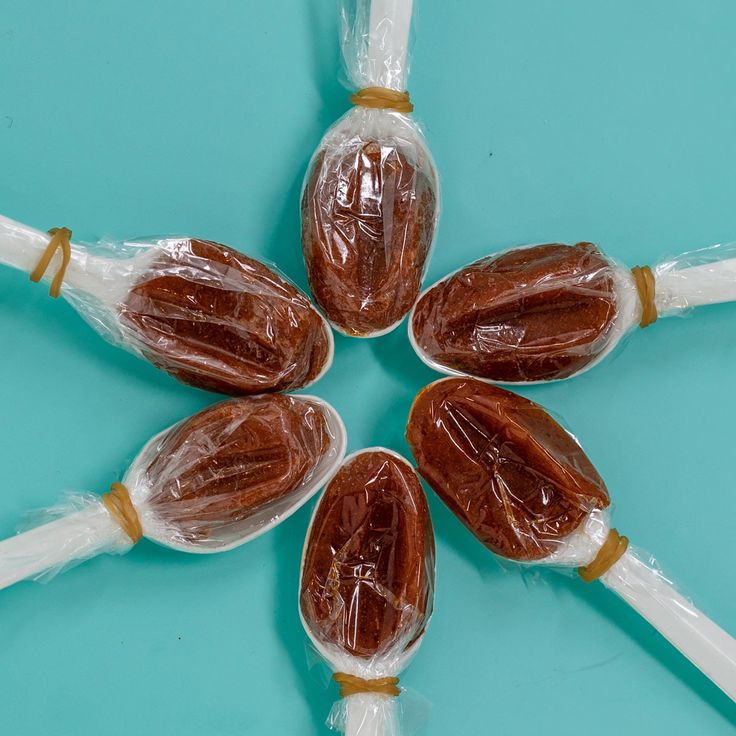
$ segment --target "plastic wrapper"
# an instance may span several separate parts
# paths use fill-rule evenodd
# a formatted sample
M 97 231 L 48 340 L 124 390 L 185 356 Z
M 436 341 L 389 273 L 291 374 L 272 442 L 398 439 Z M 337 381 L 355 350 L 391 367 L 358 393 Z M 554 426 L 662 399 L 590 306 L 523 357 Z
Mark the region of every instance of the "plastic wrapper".
M 432 612 L 434 581 L 434 537 L 426 499 L 415 471 L 401 456 L 383 448 L 371 448 L 349 456 L 327 486 L 315 510 L 307 536 L 302 562 L 299 605 L 302 622 L 313 645 L 336 674 L 338 682 L 344 676 L 385 685 L 394 693 L 373 691 L 362 686 L 351 694 L 345 692 L 331 712 L 328 724 L 350 736 L 398 736 L 402 731 L 398 705 L 398 677 L 419 648 Z
M 110 494 L 102 497 L 89 494 L 71 495 L 45 516 L 54 519 L 0 543 L 0 589 L 21 580 L 44 578 L 80 561 L 102 553 L 125 553 L 141 535 L 166 547 L 193 553 L 211 553 L 229 550 L 251 540 L 288 518 L 319 489 L 343 459 L 347 435 L 341 420 L 332 407 L 317 398 L 307 396 L 269 395 L 228 400 L 206 409 L 158 434 L 144 446 L 122 479 L 122 509 L 111 506 Z
M 362 105 L 360 93 L 350 98 L 357 104 L 327 131 L 309 165 L 302 194 L 302 244 L 312 295 L 335 328 L 345 334 L 363 337 L 378 336 L 395 328 L 412 307 L 419 293 L 439 215 L 439 184 L 435 166 L 420 129 L 408 111 L 412 107 L 405 98 L 406 111 Z M 346 0 L 342 3 L 343 53 L 351 85 L 357 90 L 404 92 L 408 68 L 407 47 L 413 0 Z M 372 96 L 365 104 L 381 104 L 380 99 Z
M 607 587 L 616 592 L 732 698 L 736 697 L 736 641 L 694 607 L 659 571 L 651 559 L 628 546 L 628 540 L 610 527 L 608 512 L 610 497 L 603 481 L 575 439 L 541 407 L 520 396 L 473 379 L 451 378 L 432 383 L 417 396 L 408 421 L 407 438 L 421 475 L 466 527 L 493 553 L 520 563 L 550 565 L 561 570 L 575 570 L 588 582 L 598 578 Z
M 422 294 L 409 320 L 409 338 L 419 357 L 431 368 L 450 375 L 469 375 L 494 383 L 536 383 L 567 378 L 587 371 L 606 357 L 637 325 L 646 326 L 660 317 L 674 315 L 693 307 L 736 300 L 736 243 L 717 245 L 680 256 L 651 268 L 627 268 L 606 257 L 592 242 L 573 245 L 549 244 L 523 247 L 486 257 L 442 279 Z
M 164 237 L 110 244 L 90 249 L 72 244 L 70 261 L 64 275 L 61 293 L 103 337 L 145 359 L 186 384 L 234 396 L 295 389 L 309 385 L 320 378 L 333 362 L 333 336 L 328 324 L 300 291 L 269 267 L 230 248 L 216 243 L 187 237 Z M 0 262 L 30 272 L 40 263 L 51 236 L 0 216 Z M 47 279 L 58 273 L 63 257 L 57 252 L 46 271 Z

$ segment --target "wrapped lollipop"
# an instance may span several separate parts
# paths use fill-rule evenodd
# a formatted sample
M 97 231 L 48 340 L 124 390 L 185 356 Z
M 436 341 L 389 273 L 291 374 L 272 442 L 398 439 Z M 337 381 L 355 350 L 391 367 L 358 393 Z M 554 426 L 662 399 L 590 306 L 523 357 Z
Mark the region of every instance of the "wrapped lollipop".
M 383 448 L 373 448 L 350 455 L 327 486 L 315 510 L 307 536 L 302 563 L 300 590 L 300 617 L 310 640 L 335 673 L 333 677 L 340 685 L 342 698 L 333 709 L 328 723 L 349 736 L 397 736 L 401 731 L 395 700 L 400 693 L 398 676 L 418 650 L 431 615 L 434 584 L 434 537 L 426 499 L 415 471 L 401 456 Z
M 339 464 L 344 454 L 346 438 L 343 424 L 334 409 L 316 397 L 271 395 L 230 400 L 208 408 L 155 436 L 142 449 L 126 473 L 122 483 L 116 483 L 105 496 L 75 495 L 49 513 L 57 519 L 0 542 L 0 589 L 23 579 L 36 579 L 101 553 L 125 553 L 144 536 L 164 546 L 191 553 L 213 553 L 232 549 L 264 533 L 291 515 L 319 489 L 326 478 Z
M 577 442 L 537 404 L 511 393 L 475 380 L 454 378 L 434 382 L 417 396 L 409 420 L 406 434 L 421 475 L 473 534 L 493 553 L 520 563 L 552 565 L 561 568 L 576 568 L 586 583 L 597 579 L 624 599 L 732 698 L 736 698 L 736 641 L 694 607 L 642 554 L 628 546 L 628 540 L 610 526 L 607 510 L 610 500 L 605 484 Z
M 64 227 L 46 234 L 0 216 L 0 262 L 28 272 L 34 281 L 52 277 L 51 296 L 63 295 L 103 337 L 147 360 L 183 382 L 204 389 L 232 395 L 254 394 L 300 388 L 317 380 L 329 368 L 333 353 L 333 338 L 329 326 L 302 293 L 267 266 L 228 247 L 213 242 L 183 237 L 174 237 L 112 244 L 105 255 L 100 247 L 94 252 L 71 243 L 71 232 Z
M 413 0 L 343 0 L 343 52 L 351 84 L 359 91 L 349 99 L 356 106 L 327 131 L 309 166 L 302 195 L 302 245 L 312 293 L 333 327 L 346 334 L 363 337 L 377 336 L 394 329 L 411 308 L 419 293 L 439 214 L 438 177 L 420 129 L 409 114 L 414 110 L 404 86 L 408 68 L 407 49 Z
M 562 379 L 583 373 L 604 359 L 635 326 L 648 327 L 661 316 L 675 315 L 690 307 L 736 300 L 736 243 L 712 246 L 651 267 L 626 268 L 604 256 L 592 242 L 574 245 L 548 244 L 520 248 L 484 258 L 448 276 L 429 288 L 419 299 L 410 319 L 409 336 L 417 355 L 433 369 L 452 375 L 471 375 L 493 383 L 534 383 Z

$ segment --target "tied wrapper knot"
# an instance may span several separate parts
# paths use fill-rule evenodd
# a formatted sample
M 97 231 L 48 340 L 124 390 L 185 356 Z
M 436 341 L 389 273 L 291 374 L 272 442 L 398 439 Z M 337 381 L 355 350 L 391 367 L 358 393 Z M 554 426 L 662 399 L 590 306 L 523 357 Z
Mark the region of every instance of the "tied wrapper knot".
M 628 538 L 619 534 L 615 528 L 611 528 L 605 541 L 598 551 L 595 557 L 591 563 L 585 566 L 578 568 L 578 575 L 586 582 L 592 582 L 603 575 L 621 558 L 628 548 Z
M 71 243 L 72 231 L 65 227 L 51 229 L 47 232 L 52 236 L 42 256 L 37 265 L 30 275 L 30 280 L 36 283 L 42 279 L 57 251 L 61 250 L 62 261 L 57 273 L 51 283 L 49 293 L 52 298 L 58 298 L 66 271 L 71 260 Z
M 401 92 L 381 87 L 365 87 L 349 97 L 350 102 L 354 105 L 370 108 L 379 109 L 386 109 L 402 113 L 413 113 L 414 107 L 410 100 L 408 91 Z
M 644 328 L 656 322 L 658 315 L 655 302 L 656 289 L 654 276 L 650 267 L 646 266 L 641 267 L 635 266 L 631 270 L 642 307 L 642 313 L 639 327 Z
M 366 679 L 345 673 L 339 672 L 333 674 L 333 678 L 340 686 L 340 697 L 344 698 L 353 695 L 363 693 L 374 693 L 394 697 L 399 696 L 401 691 L 398 686 L 399 681 L 399 677 L 387 677 L 375 679 Z
M 102 496 L 102 501 L 108 511 L 131 540 L 134 545 L 142 538 L 143 534 L 142 526 L 136 510 L 132 502 L 128 491 L 125 485 L 116 482 L 111 485 L 111 490 Z

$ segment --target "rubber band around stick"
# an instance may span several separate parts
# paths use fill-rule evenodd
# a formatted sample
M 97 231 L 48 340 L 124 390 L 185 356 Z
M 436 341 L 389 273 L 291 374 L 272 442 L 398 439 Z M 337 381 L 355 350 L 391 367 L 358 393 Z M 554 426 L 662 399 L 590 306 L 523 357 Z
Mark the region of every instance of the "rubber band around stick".
M 395 697 L 399 696 L 401 691 L 398 686 L 399 681 L 399 677 L 387 677 L 375 679 L 366 679 L 345 673 L 339 672 L 333 674 L 333 678 L 340 686 L 340 697 L 344 698 L 353 695 L 363 693 L 372 693 Z
M 42 279 L 57 251 L 61 250 L 62 262 L 51 284 L 49 293 L 52 298 L 58 298 L 65 274 L 71 260 L 71 243 L 72 231 L 65 227 L 51 229 L 47 232 L 52 236 L 42 256 L 37 265 L 30 275 L 30 280 L 36 283 Z
M 108 511 L 131 540 L 134 545 L 142 538 L 143 534 L 142 526 L 137 512 L 131 500 L 130 495 L 125 485 L 116 482 L 111 485 L 111 490 L 102 496 L 102 501 Z
M 628 538 L 619 534 L 615 528 L 611 528 L 605 541 L 598 551 L 592 562 L 586 566 L 578 568 L 578 575 L 586 582 L 592 582 L 600 577 L 610 570 L 613 565 L 621 558 L 628 548 Z
M 350 102 L 355 105 L 368 108 L 381 109 L 386 109 L 402 113 L 412 113 L 415 106 L 411 103 L 408 91 L 401 92 L 381 87 L 365 87 L 349 97 Z
M 655 302 L 656 288 L 656 284 L 654 276 L 650 267 L 646 266 L 641 267 L 635 266 L 631 270 L 642 307 L 642 313 L 639 327 L 644 328 L 656 322 L 658 315 Z

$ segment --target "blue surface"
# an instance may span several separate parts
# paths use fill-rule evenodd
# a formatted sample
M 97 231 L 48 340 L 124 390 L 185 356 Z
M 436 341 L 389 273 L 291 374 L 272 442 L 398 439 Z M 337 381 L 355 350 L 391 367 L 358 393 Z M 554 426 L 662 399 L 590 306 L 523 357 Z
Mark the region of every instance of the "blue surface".
M 610 254 L 632 265 L 736 237 L 736 104 L 733 43 L 736 7 L 730 0 L 506 2 L 418 0 L 411 90 L 443 180 L 444 210 L 429 280 L 489 252 L 538 240 L 595 240 Z M 299 243 L 298 196 L 307 161 L 323 132 L 348 106 L 339 81 L 335 6 L 329 0 L 126 2 L 0 0 L 0 212 L 38 227 L 67 224 L 81 240 L 172 232 L 205 236 L 277 262 L 297 283 L 306 284 Z M 298 560 L 311 505 L 269 535 L 226 555 L 197 558 L 142 543 L 127 556 L 97 558 L 43 586 L 26 582 L 0 594 L 0 733 L 20 736 L 158 735 L 321 734 L 334 693 L 309 669 L 296 604 Z M 661 734 L 733 734 L 736 707 L 603 587 L 547 573 L 532 582 L 499 567 L 432 496 L 438 544 L 436 613 L 422 649 L 403 681 L 434 703 L 424 734 Z M 616 357 L 577 380 L 523 392 L 566 418 L 615 495 L 617 527 L 658 557 L 702 609 L 736 632 L 734 451 L 736 307 L 728 305 L 665 321 L 632 337 Z M 0 271 L 1 535 L 11 534 L 25 511 L 54 503 L 64 489 L 106 490 L 151 434 L 215 400 L 214 396 L 180 386 L 148 365 L 104 343 L 63 303 L 54 303 L 17 272 Z M 334 369 L 314 390 L 339 408 L 350 431 L 350 449 L 382 443 L 405 453 L 403 426 L 413 395 L 434 376 L 412 355 L 403 329 L 377 341 L 338 340 Z

